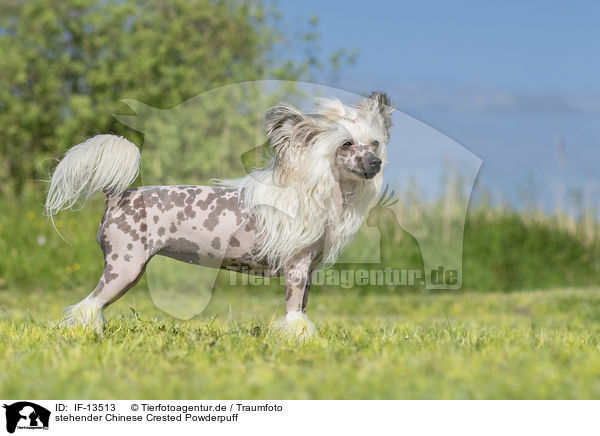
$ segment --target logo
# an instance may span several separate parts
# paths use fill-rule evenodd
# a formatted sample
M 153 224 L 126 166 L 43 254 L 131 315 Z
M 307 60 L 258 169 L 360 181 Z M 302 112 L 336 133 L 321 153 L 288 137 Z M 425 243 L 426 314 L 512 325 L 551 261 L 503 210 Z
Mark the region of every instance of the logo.
M 14 433 L 16 429 L 48 429 L 50 416 L 50 411 L 43 407 L 31 402 L 22 401 L 7 405 L 2 405 L 6 410 L 6 428 L 9 433 Z

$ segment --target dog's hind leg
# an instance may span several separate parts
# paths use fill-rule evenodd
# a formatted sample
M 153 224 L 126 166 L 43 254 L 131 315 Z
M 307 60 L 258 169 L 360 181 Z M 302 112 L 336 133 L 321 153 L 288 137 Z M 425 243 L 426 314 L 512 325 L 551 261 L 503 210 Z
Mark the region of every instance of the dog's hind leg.
M 101 278 L 93 292 L 83 300 L 76 304 L 65 308 L 64 312 L 64 316 L 60 324 L 64 326 L 71 327 L 79 326 L 93 329 L 97 331 L 101 331 L 105 321 L 103 314 L 103 306 L 96 301 L 95 294 L 104 287 L 103 277 Z
M 80 302 L 65 309 L 65 316 L 62 324 L 69 326 L 80 326 L 93 329 L 97 331 L 101 331 L 105 321 L 103 313 L 105 308 L 111 304 L 123 295 L 132 287 L 136 284 L 143 274 L 147 260 L 145 256 L 140 256 L 134 263 L 131 254 L 127 254 L 122 259 L 114 255 L 106 260 L 104 270 L 101 278 L 97 285 L 90 295 Z

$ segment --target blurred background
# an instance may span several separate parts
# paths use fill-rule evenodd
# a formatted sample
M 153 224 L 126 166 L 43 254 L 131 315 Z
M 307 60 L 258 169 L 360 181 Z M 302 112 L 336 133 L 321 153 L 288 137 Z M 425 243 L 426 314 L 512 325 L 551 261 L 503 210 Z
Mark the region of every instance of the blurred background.
M 372 228 L 380 235 L 380 262 L 383 267 L 423 269 L 423 252 L 411 225 L 441 241 L 445 237 L 462 242 L 462 289 L 485 292 L 595 285 L 600 277 L 598 213 L 600 138 L 600 61 L 595 54 L 600 38 L 600 6 L 592 2 L 410 2 L 306 1 L 302 2 L 179 0 L 170 1 L 4 0 L 0 10 L 0 290 L 92 288 L 102 269 L 101 253 L 94 239 L 105 201 L 100 194 L 81 213 L 64 212 L 55 221 L 69 243 L 62 240 L 42 212 L 47 175 L 63 151 L 93 134 L 108 133 L 123 135 L 144 148 L 142 178 L 155 183 L 204 183 L 208 178 L 242 175 L 247 166 L 241 156 L 250 149 L 239 142 L 251 137 L 250 146 L 260 145 L 265 138 L 252 117 L 231 123 L 231 102 L 257 100 L 257 89 L 247 88 L 232 99 L 222 92 L 197 105 L 184 119 L 194 122 L 175 126 L 169 116 L 194 98 L 226 85 L 259 80 L 279 80 L 314 83 L 355 95 L 383 89 L 411 120 L 420 120 L 473 156 L 467 168 L 461 160 L 431 155 L 431 150 L 398 132 L 393 135 L 386 176 L 400 198 L 394 214 L 374 210 L 347 256 L 363 252 Z M 422 292 L 419 286 L 364 286 L 361 293 Z M 130 120 L 148 108 L 164 112 L 149 125 L 139 126 Z M 144 135 L 158 124 L 174 133 L 172 141 L 156 141 L 158 135 Z M 290 86 L 286 95 L 306 96 L 307 88 Z M 361 268 L 369 265 L 354 260 L 337 268 Z M 228 276 L 222 276 L 220 287 L 227 288 Z M 174 157 L 186 155 L 184 163 Z

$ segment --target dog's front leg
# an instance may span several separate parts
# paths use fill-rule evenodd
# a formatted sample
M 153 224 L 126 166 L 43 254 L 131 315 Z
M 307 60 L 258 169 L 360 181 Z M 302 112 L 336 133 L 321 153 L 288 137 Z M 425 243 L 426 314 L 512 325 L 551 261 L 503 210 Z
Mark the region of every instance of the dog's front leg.
M 302 252 L 289 261 L 284 267 L 284 272 L 286 287 L 286 314 L 285 321 L 286 327 L 295 337 L 307 338 L 313 335 L 316 331 L 316 327 L 309 319 L 306 314 L 306 310 L 310 285 L 311 266 L 314 256 L 314 250 L 308 249 Z

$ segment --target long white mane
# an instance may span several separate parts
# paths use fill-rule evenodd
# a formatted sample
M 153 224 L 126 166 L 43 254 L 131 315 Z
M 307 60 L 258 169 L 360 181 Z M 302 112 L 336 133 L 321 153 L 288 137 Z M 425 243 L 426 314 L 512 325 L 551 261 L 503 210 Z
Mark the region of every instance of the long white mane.
M 360 226 L 369 206 L 379 193 L 383 179 L 382 171 L 371 180 L 356 181 L 346 193 L 334 176 L 336 151 L 340 144 L 339 130 L 344 128 L 344 123 L 363 123 L 367 129 L 377 128 L 384 136 L 389 135 L 383 120 L 377 120 L 377 109 L 367 100 L 356 106 L 345 106 L 337 100 L 322 100 L 315 116 L 308 116 L 288 106 L 273 107 L 266 115 L 265 130 L 275 154 L 263 169 L 253 171 L 244 178 L 219 181 L 222 185 L 237 189 L 240 197 L 252 211 L 256 221 L 256 236 L 255 247 L 257 257 L 266 260 L 273 270 L 279 269 L 300 250 L 317 242 L 325 236 L 323 259 L 324 264 L 334 263 L 342 249 L 349 243 Z M 384 148 L 382 159 L 386 163 Z

